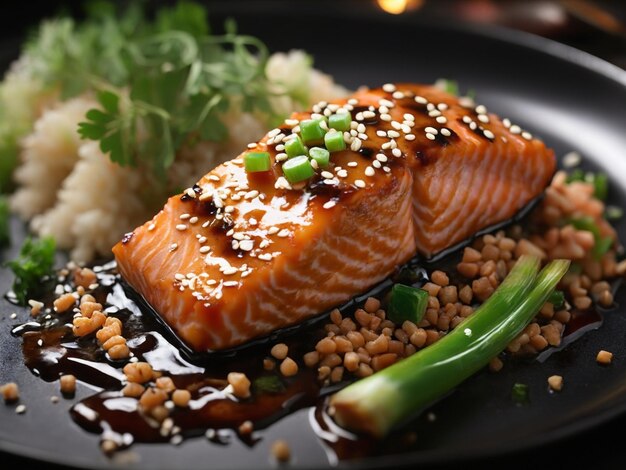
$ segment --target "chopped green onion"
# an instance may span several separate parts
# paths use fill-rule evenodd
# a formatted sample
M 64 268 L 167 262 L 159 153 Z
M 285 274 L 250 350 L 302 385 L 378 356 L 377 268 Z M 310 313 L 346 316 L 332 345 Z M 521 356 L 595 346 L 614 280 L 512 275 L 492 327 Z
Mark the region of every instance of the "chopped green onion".
M 443 78 L 441 78 L 436 81 L 435 85 L 444 91 L 450 94 L 457 96 L 459 95 L 459 87 L 457 81 Z
M 8 202 L 5 196 L 0 196 L 0 247 L 8 245 L 10 242 L 10 214 Z
M 288 140 L 285 144 L 285 153 L 291 158 L 302 155 L 307 155 L 307 150 L 299 136 L 297 136 Z
M 306 144 L 317 145 L 322 144 L 324 140 L 325 131 L 320 125 L 319 120 L 305 120 L 300 123 L 300 132 L 302 139 Z
M 596 260 L 599 260 L 602 256 L 608 252 L 613 245 L 614 241 L 612 237 L 608 236 L 595 240 L 595 244 L 592 250 L 592 253 Z
M 346 148 L 346 144 L 344 140 L 343 133 L 340 131 L 334 131 L 334 130 L 325 134 L 324 138 L 324 142 L 326 147 L 330 152 L 334 152 L 343 150 Z
M 323 148 L 318 147 L 314 147 L 310 149 L 309 154 L 312 159 L 315 160 L 320 168 L 325 168 L 328 166 L 330 159 L 330 154 L 328 150 Z
M 314 175 L 314 170 L 310 163 L 309 159 L 305 155 L 301 155 L 288 160 L 282 165 L 283 172 L 287 180 L 291 183 L 297 183 L 308 179 Z
M 607 220 L 618 220 L 622 218 L 623 216 L 623 210 L 621 207 L 615 206 L 607 206 L 605 212 L 605 216 Z
M 268 152 L 249 152 L 244 157 L 244 162 L 245 168 L 247 172 L 264 172 L 269 170 L 271 166 L 270 156 Z
M 350 130 L 350 126 L 351 124 L 352 118 L 350 113 L 344 113 L 340 114 L 334 114 L 329 117 L 329 127 L 342 132 Z
M 568 183 L 577 182 L 581 182 L 585 180 L 585 173 L 580 169 L 576 169 L 571 172 L 571 173 L 567 175 L 566 182 Z
M 549 301 L 556 309 L 560 308 L 564 305 L 565 301 L 565 296 L 563 292 L 559 290 L 554 290 L 550 295 L 548 299 L 548 303 Z
M 253 385 L 253 390 L 257 393 L 264 393 L 273 394 L 282 393 L 285 389 L 285 387 L 281 381 L 280 378 L 274 375 L 268 376 L 261 376 L 254 380 Z
M 571 219 L 570 222 L 576 229 L 586 231 L 593 233 L 595 239 L 599 239 L 600 235 L 599 229 L 594 219 L 588 215 L 584 217 L 576 218 Z
M 429 296 L 428 292 L 422 289 L 415 288 L 401 284 L 395 284 L 392 289 L 388 310 L 390 320 L 397 324 L 401 324 L 407 320 L 417 324 L 422 320 L 428 305 L 428 300 Z
M 517 404 L 526 404 L 529 400 L 529 388 L 527 384 L 519 383 L 515 383 L 513 386 L 511 396 L 512 400 Z
M 598 199 L 605 201 L 608 195 L 608 176 L 604 173 L 596 173 L 593 178 L 592 183 L 594 187 L 594 196 Z

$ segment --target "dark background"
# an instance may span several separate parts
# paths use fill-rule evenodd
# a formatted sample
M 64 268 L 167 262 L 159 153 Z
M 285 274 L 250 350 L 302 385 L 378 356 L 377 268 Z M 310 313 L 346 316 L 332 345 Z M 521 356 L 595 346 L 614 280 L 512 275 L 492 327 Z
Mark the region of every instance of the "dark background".
M 568 44 L 602 58 L 622 68 L 626 67 L 626 0 L 596 1 L 566 0 L 561 1 L 419 0 L 408 0 L 406 15 L 434 21 L 459 22 L 471 22 L 486 25 L 494 24 L 531 32 Z M 611 469 L 626 468 L 626 450 L 622 444 L 626 422 L 626 417 L 620 417 L 603 425 L 569 439 L 521 453 L 505 455 L 486 460 L 468 462 L 470 468 L 562 468 L 579 466 L 597 469 Z M 37 24 L 38 20 L 64 10 L 76 16 L 81 16 L 81 1 L 30 1 L 26 2 L 11 2 L 11 6 L 3 6 L 0 15 L 0 39 L 2 46 L 0 56 L 0 67 L 5 68 L 9 60 L 18 55 L 20 42 L 27 36 L 29 28 Z M 303 21 L 303 27 L 307 27 L 305 18 L 298 17 L 298 4 L 314 4 L 322 10 L 327 4 L 343 1 L 368 14 L 388 15 L 381 7 L 385 0 L 291 0 L 262 2 L 258 0 L 254 3 L 266 3 L 268 8 L 288 8 L 294 11 L 294 21 Z M 16 468 L 27 465 L 39 468 L 40 464 L 23 459 L 0 454 L 0 468 Z M 204 1 L 210 8 L 212 4 L 238 4 L 237 0 L 228 1 Z M 334 24 L 341 25 L 342 18 L 329 18 Z M 152 5 L 172 2 L 145 2 Z M 49 466 L 45 468 L 60 468 Z

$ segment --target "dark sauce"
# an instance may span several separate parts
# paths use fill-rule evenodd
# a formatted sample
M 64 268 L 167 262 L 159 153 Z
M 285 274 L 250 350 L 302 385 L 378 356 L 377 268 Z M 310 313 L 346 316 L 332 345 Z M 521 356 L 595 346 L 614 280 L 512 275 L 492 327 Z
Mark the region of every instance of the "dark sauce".
M 159 421 L 139 407 L 137 399 L 123 396 L 122 388 L 126 380 L 122 370 L 127 361 L 112 361 L 92 336 L 76 339 L 71 330 L 72 312 L 61 314 L 43 312 L 38 319 L 17 326 L 11 333 L 21 337 L 25 364 L 34 374 L 46 381 L 55 381 L 63 374 L 73 374 L 81 382 L 95 389 L 96 393 L 74 404 L 70 411 L 72 419 L 86 431 L 100 435 L 103 441 L 114 441 L 118 449 L 130 446 L 133 442 L 156 443 L 178 443 L 185 439 L 204 435 L 217 444 L 226 444 L 232 439 L 239 439 L 251 447 L 260 437 L 263 429 L 287 415 L 303 408 L 310 408 L 310 424 L 320 439 L 336 458 L 342 459 L 401 452 L 411 447 L 413 434 L 403 429 L 379 442 L 364 436 L 356 436 L 338 427 L 326 413 L 325 398 L 348 382 L 321 388 L 314 371 L 305 367 L 300 358 L 313 347 L 325 334 L 320 325 L 329 315 L 322 315 L 302 324 L 280 330 L 238 348 L 216 354 L 196 355 L 175 337 L 174 333 L 159 322 L 139 298 L 124 286 L 112 265 L 97 269 L 100 285 L 93 294 L 105 308 L 108 315 L 119 318 L 123 325 L 123 334 L 134 358 L 150 363 L 153 369 L 172 379 L 177 388 L 183 388 L 192 392 L 189 408 L 170 407 L 170 415 L 163 421 Z M 415 258 L 370 292 L 356 298 L 341 307 L 343 316 L 349 315 L 371 295 L 384 300 L 391 286 L 397 282 L 418 286 L 427 281 L 428 277 L 421 261 Z M 545 351 L 536 357 L 541 362 L 588 331 L 600 327 L 602 315 L 595 310 L 573 311 L 573 317 L 564 334 L 562 346 Z M 289 356 L 299 362 L 299 372 L 293 377 L 285 378 L 275 369 L 265 370 L 262 359 L 269 357 L 270 347 L 279 341 L 289 346 Z M 250 399 L 237 399 L 229 392 L 227 374 L 234 371 L 245 373 L 252 383 Z M 452 268 L 458 261 L 459 253 L 428 267 L 454 272 Z M 252 421 L 255 433 L 242 435 L 237 429 L 246 421 Z M 49 310 L 52 301 L 51 297 L 45 300 Z

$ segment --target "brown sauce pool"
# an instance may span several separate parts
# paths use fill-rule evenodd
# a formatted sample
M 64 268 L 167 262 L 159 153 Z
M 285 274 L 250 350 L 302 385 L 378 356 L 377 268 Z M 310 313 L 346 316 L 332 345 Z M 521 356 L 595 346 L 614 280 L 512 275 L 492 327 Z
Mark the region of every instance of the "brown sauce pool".
M 113 264 L 93 269 L 98 273 L 99 286 L 92 294 L 105 308 L 106 314 L 119 318 L 123 325 L 123 334 L 132 353 L 133 360 L 146 361 L 156 370 L 171 378 L 177 388 L 187 388 L 193 395 L 188 408 L 178 408 L 166 402 L 166 406 L 170 411 L 168 418 L 161 423 L 142 411 L 136 399 L 123 396 L 121 391 L 125 378 L 122 368 L 127 362 L 110 360 L 93 335 L 76 339 L 72 332 L 72 312 L 57 314 L 51 311 L 52 297 L 46 303 L 46 311 L 34 320 L 14 328 L 11 333 L 22 338 L 22 347 L 25 364 L 35 375 L 48 382 L 56 381 L 62 374 L 72 374 L 81 382 L 95 389 L 96 393 L 75 404 L 70 411 L 72 419 L 87 432 L 100 434 L 102 441 L 114 441 L 118 449 L 130 446 L 133 442 L 156 443 L 170 442 L 177 444 L 186 438 L 204 435 L 215 443 L 225 444 L 234 436 L 252 446 L 262 430 L 283 417 L 300 409 L 310 407 L 310 423 L 316 433 L 338 458 L 353 458 L 366 455 L 375 445 L 369 438 L 355 436 L 337 427 L 325 412 L 324 396 L 348 383 L 335 384 L 323 390 L 314 373 L 298 360 L 326 335 L 318 323 L 300 327 L 295 334 L 279 338 L 289 346 L 289 356 L 299 362 L 299 372 L 295 377 L 284 378 L 276 369 L 268 371 L 263 368 L 263 358 L 269 357 L 269 349 L 274 342 L 261 342 L 229 356 L 210 356 L 200 363 L 187 359 L 152 314 L 147 314 L 125 291 Z M 536 358 L 542 362 L 550 355 L 591 329 L 597 329 L 603 321 L 600 312 L 575 312 L 560 348 L 549 348 Z M 241 401 L 229 393 L 227 374 L 231 371 L 244 372 L 252 383 L 252 397 Z M 425 271 L 414 261 L 400 270 L 392 280 L 418 285 L 426 279 Z M 412 435 L 404 433 L 384 446 L 395 452 L 407 449 Z M 252 421 L 255 433 L 242 435 L 237 429 L 245 421 Z M 370 292 L 345 306 L 342 313 L 349 314 Z M 391 282 L 375 288 L 374 294 L 382 299 Z

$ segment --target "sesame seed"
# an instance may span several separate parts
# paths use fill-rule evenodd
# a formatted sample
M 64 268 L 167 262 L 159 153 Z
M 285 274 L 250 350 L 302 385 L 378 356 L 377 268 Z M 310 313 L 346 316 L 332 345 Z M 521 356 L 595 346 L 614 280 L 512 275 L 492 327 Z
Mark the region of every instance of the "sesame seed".
M 522 131 L 520 127 L 521 126 L 516 125 L 512 125 L 509 130 L 513 134 L 520 134 Z
M 387 162 L 388 160 L 387 156 L 384 154 L 380 153 L 376 155 L 376 159 L 381 162 Z
M 363 111 L 363 117 L 366 119 L 370 119 L 375 117 L 376 116 L 375 112 L 367 110 L 369 111 Z
M 197 223 L 199 219 L 197 218 L 199 217 L 194 216 L 189 219 L 189 223 L 192 224 L 193 224 Z
M 407 134 L 411 133 L 411 126 L 410 126 L 407 124 L 402 124 L 401 129 L 403 133 Z
M 327 201 L 324 205 L 323 203 L 323 208 L 325 209 L 329 209 L 335 206 L 336 204 L 336 202 L 332 200 L 329 200 L 331 201 Z
M 374 168 L 370 167 L 372 166 L 367 166 L 365 170 L 365 175 L 370 177 L 373 176 L 374 176 L 375 172 Z
M 18 414 L 24 414 L 26 411 L 26 406 L 22 404 L 23 405 L 18 405 L 15 409 L 15 413 Z
M 443 124 L 447 123 L 447 118 L 443 116 L 440 116 L 436 118 L 436 121 L 441 124 Z
M 275 150 L 276 148 L 276 151 L 280 152 L 284 151 L 285 147 L 285 145 L 283 144 L 278 144 L 280 145 L 276 145 Z
M 489 123 L 490 121 L 488 116 L 484 114 L 480 114 L 482 115 L 478 115 L 477 119 L 481 122 L 484 123 Z
M 450 130 L 446 128 L 442 128 L 440 131 L 442 135 L 446 136 L 447 137 L 451 136 L 451 132 Z
M 250 251 L 252 250 L 254 246 L 254 242 L 251 240 L 244 240 L 240 242 L 239 246 L 240 250 L 246 251 Z
M 358 133 L 364 133 L 366 130 L 366 126 L 362 123 L 361 123 L 357 125 L 357 129 L 356 129 Z
M 288 159 L 288 155 L 285 153 L 277 153 L 275 157 L 275 159 L 277 162 L 281 162 L 286 160 Z
M 389 112 L 389 108 L 385 106 L 380 106 L 378 110 L 380 114 L 388 114 Z
M 277 234 L 278 237 L 284 238 L 289 236 L 290 232 L 288 229 L 281 229 Z
M 232 275 L 238 272 L 238 269 L 235 267 L 230 266 L 222 269 L 222 273 L 227 276 Z
M 352 151 L 356 152 L 357 151 L 361 148 L 361 140 L 357 138 L 355 138 L 352 142 L 350 147 Z
M 225 287 L 234 287 L 239 285 L 239 282 L 237 281 L 227 281 L 223 283 L 224 288 Z
M 430 133 L 434 135 L 436 135 L 438 134 L 438 130 L 434 128 L 429 126 L 430 127 L 427 127 L 423 130 L 427 133 Z
M 477 105 L 475 109 L 476 113 L 480 114 L 484 114 L 487 112 L 487 108 L 483 105 Z
M 248 192 L 247 192 L 244 197 L 246 199 L 252 199 L 258 196 L 259 195 L 259 191 L 255 190 L 253 190 Z
M 180 224 L 176 225 L 176 230 L 181 231 L 183 231 L 187 229 L 187 225 L 183 224 Z
M 234 212 L 235 209 L 234 206 L 227 206 L 224 208 L 224 212 L 226 213 L 230 213 Z
M 350 161 L 352 162 L 348 162 L 347 165 L 349 167 L 357 167 L 358 165 L 358 163 L 354 161 Z
M 319 165 L 317 161 L 318 160 L 313 159 L 311 161 L 310 159 L 310 164 L 313 169 L 317 170 L 319 169 Z
M 359 188 L 365 188 L 366 185 L 364 181 L 360 179 L 358 179 L 354 181 L 354 185 Z
M 436 136 L 430 133 L 426 133 L 426 137 L 430 140 L 435 140 Z
M 261 253 L 263 254 L 258 255 L 259 260 L 270 261 L 272 258 L 271 254 L 265 253 Z
M 337 171 L 337 176 L 342 177 L 340 178 L 345 178 L 349 175 L 348 174 L 347 170 L 342 170 L 344 169 Z
M 383 137 L 383 138 L 387 136 L 387 133 L 383 130 L 377 130 L 376 133 L 378 137 Z
M 175 277 L 175 279 L 180 281 L 186 278 L 185 277 L 184 275 L 180 273 L 176 273 L 174 277 Z
M 478 129 L 476 128 L 478 127 L 476 123 L 476 122 L 472 122 L 469 124 L 469 128 L 472 130 Z
M 263 249 L 269 246 L 270 242 L 267 240 L 262 240 L 259 245 L 259 248 Z
M 426 107 L 428 111 L 431 111 L 436 109 L 434 104 L 432 103 L 428 103 Z
M 403 92 L 397 91 L 393 93 L 392 96 L 395 99 L 403 99 L 405 95 L 404 94 Z
M 278 232 L 279 230 L 279 228 L 275 226 L 271 226 L 267 231 L 268 234 L 271 235 L 272 235 Z
M 212 181 L 220 181 L 220 177 L 216 175 L 212 174 L 210 175 L 209 175 L 208 179 Z
M 416 138 L 414 134 L 407 134 L 405 137 L 406 140 L 411 141 L 415 140 L 415 138 Z
M 521 134 L 523 138 L 527 140 L 531 140 L 532 138 L 532 134 L 526 131 L 525 131 Z
M 398 138 L 400 137 L 400 133 L 394 130 L 391 130 L 387 131 L 387 136 L 390 138 Z
M 485 129 L 484 131 L 483 129 L 483 133 L 486 138 L 493 140 L 495 137 L 495 135 L 489 130 Z
M 384 121 L 388 122 L 392 120 L 391 116 L 388 114 L 381 114 L 380 117 L 381 120 Z
M 392 154 L 396 157 L 401 157 L 402 155 L 402 153 L 400 149 L 399 148 L 395 148 L 392 150 Z
M 575 152 L 570 152 L 563 156 L 563 166 L 567 168 L 570 168 L 575 167 L 579 165 L 581 161 L 581 156 L 579 153 Z
M 359 133 L 358 135 L 359 139 L 361 139 L 363 141 L 368 140 L 368 138 L 367 134 L 363 133 Z
M 210 247 L 206 246 L 202 246 L 199 251 L 204 254 L 209 252 L 210 251 Z
M 389 107 L 387 108 L 392 108 L 396 105 L 393 102 L 386 99 L 382 99 L 380 100 L 379 101 L 379 105 Z
M 437 106 L 437 107 L 440 111 L 444 111 L 448 109 L 448 105 L 445 103 L 439 103 Z
M 441 112 L 437 110 L 433 110 L 428 113 L 429 117 L 434 117 L 441 116 Z
M 272 130 L 266 135 L 269 137 L 274 137 L 281 133 L 281 130 L 278 128 L 276 128 Z
M 508 118 L 504 118 L 502 121 L 503 125 L 507 128 L 511 127 L 511 122 Z
M 178 217 L 182 220 L 186 220 L 190 218 L 191 216 L 190 214 L 186 213 L 183 214 Z
M 178 247 L 178 244 L 176 243 L 174 243 L 170 245 L 169 251 L 171 252 L 175 251 Z
M 326 171 L 322 171 L 321 174 L 322 178 L 329 179 L 331 179 L 335 176 L 330 172 Z
M 427 104 L 428 102 L 429 101 L 425 98 L 421 96 L 415 96 L 414 101 L 420 104 Z
M 248 149 L 253 149 L 257 147 L 257 143 L 249 143 L 247 146 Z
M 373 167 L 378 169 L 381 168 L 382 165 L 380 161 L 376 160 L 375 159 L 372 163 L 372 165 Z
M 348 104 L 352 105 L 356 105 L 358 104 L 358 100 L 354 98 L 352 98 L 348 100 Z
M 156 225 L 153 223 L 151 223 L 148 227 L 148 231 L 152 231 L 155 229 Z
M 396 121 L 392 121 L 391 123 L 392 127 L 396 130 L 400 130 L 402 126 L 402 124 Z
M 387 83 L 383 85 L 382 89 L 386 92 L 393 93 L 396 89 L 395 85 L 394 85 L 390 83 Z
M 467 116 L 463 116 L 462 121 L 467 124 L 471 123 L 472 121 L 471 117 Z
M 275 189 L 292 189 L 291 186 L 285 177 L 281 176 L 276 180 L 275 185 L 274 184 Z
M 409 113 L 405 113 L 403 116 L 404 119 L 408 121 L 414 121 L 415 119 L 414 115 L 413 115 Z
M 355 117 L 356 121 L 360 121 L 364 120 L 364 117 L 362 112 L 358 112 L 360 113 L 357 113 Z
M 391 170 L 390 167 L 386 166 L 384 166 L 383 169 L 386 173 L 390 173 Z

